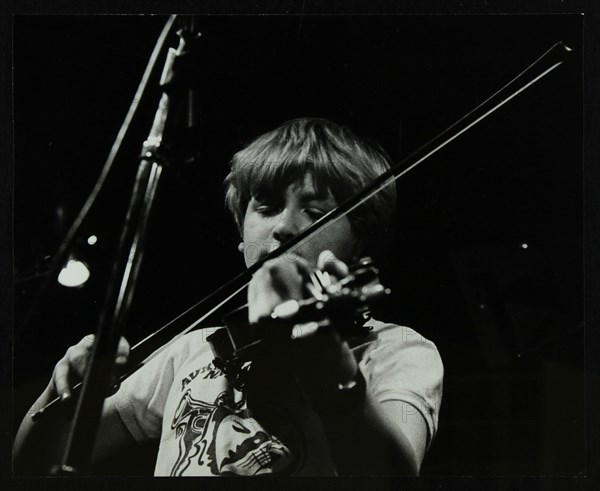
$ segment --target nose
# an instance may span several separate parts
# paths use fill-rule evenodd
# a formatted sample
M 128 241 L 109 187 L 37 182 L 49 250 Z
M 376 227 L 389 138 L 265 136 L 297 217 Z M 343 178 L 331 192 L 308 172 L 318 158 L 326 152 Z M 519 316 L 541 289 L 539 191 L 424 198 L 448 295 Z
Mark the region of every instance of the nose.
M 297 216 L 291 210 L 286 208 L 280 214 L 272 233 L 274 239 L 280 243 L 283 243 L 290 239 L 301 231 L 301 224 L 300 224 Z

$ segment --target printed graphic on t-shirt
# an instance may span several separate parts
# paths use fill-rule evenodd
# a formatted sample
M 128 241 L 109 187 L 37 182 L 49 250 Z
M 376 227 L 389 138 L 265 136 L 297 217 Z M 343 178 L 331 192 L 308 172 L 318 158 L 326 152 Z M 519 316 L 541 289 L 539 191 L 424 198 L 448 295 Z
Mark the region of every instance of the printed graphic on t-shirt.
M 233 389 L 221 392 L 214 401 L 209 402 L 196 398 L 191 388 L 187 388 L 182 395 L 171 424 L 178 446 L 178 456 L 170 471 L 170 476 L 180 476 L 188 474 L 197 474 L 198 467 L 207 467 L 212 475 L 242 475 L 246 476 L 272 473 L 283 474 L 293 474 L 298 467 L 300 457 L 278 438 L 264 429 L 245 406 L 245 401 L 234 402 Z M 204 370 L 197 370 L 183 379 L 182 388 L 186 386 Z M 208 371 L 202 378 L 214 378 L 215 374 Z

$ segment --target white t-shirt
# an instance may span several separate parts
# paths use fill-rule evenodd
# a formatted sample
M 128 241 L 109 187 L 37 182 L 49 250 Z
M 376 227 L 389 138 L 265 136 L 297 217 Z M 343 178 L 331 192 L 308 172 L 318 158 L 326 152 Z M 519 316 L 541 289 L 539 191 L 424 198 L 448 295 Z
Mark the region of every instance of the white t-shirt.
M 243 393 L 235 390 L 222 373 L 211 364 L 214 357 L 206 338 L 211 330 L 200 330 L 183 336 L 123 383 L 119 391 L 106 401 L 116 408 L 124 423 L 136 440 L 161 439 L 154 475 L 168 476 L 254 475 L 272 473 L 288 475 L 332 475 L 336 473 L 318 414 L 299 396 L 297 390 L 279 388 L 249 409 Z M 410 328 L 369 320 L 372 332 L 352 349 L 368 387 L 379 402 L 394 400 L 406 402 L 406 418 L 419 411 L 427 425 L 429 445 L 436 432 L 442 393 L 443 366 L 435 345 Z

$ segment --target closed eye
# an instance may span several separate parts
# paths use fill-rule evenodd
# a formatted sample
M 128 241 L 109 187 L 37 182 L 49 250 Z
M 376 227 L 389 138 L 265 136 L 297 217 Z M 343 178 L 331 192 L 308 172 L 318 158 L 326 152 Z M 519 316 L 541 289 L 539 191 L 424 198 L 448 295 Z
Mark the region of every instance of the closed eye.
M 280 207 L 277 203 L 273 201 L 263 200 L 255 200 L 253 207 L 255 211 L 261 215 L 266 216 L 271 216 L 277 214 L 280 208 Z
M 278 207 L 271 205 L 260 205 L 255 208 L 255 211 L 262 215 L 266 216 L 270 216 L 275 215 L 278 211 Z

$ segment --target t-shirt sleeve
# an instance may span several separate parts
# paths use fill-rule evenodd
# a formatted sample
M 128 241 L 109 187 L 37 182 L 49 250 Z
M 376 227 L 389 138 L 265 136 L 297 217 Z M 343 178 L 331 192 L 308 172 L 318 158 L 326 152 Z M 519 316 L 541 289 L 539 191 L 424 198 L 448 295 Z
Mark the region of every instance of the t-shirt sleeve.
M 389 324 L 378 331 L 378 339 L 360 362 L 360 366 L 372 392 L 379 402 L 394 400 L 405 402 L 410 405 L 406 407 L 408 417 L 411 411 L 417 411 L 424 417 L 428 430 L 427 448 L 436 433 L 442 396 L 443 374 L 443 365 L 438 350 L 434 344 L 410 328 Z
M 181 352 L 184 336 L 164 350 L 122 383 L 120 389 L 111 398 L 107 399 L 106 404 L 112 404 L 136 441 L 140 442 L 160 438 L 163 414 L 166 401 L 181 359 Z

